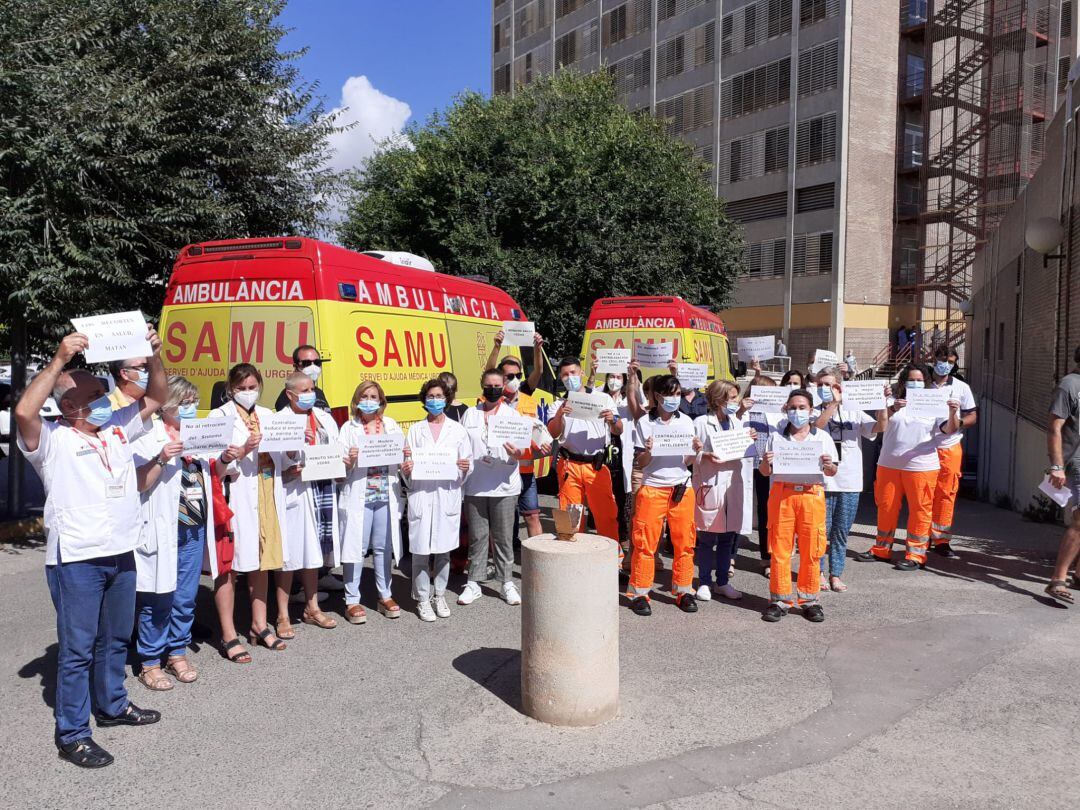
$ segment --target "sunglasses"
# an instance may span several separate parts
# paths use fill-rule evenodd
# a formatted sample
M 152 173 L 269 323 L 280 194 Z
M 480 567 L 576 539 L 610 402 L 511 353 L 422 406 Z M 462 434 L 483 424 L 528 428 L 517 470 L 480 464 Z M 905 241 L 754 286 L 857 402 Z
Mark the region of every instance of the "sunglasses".
M 318 367 L 322 367 L 323 363 L 323 359 L 307 359 L 303 360 L 298 360 L 297 365 L 301 368 L 309 367 L 313 365 Z
M 519 379 L 523 379 L 524 375 L 521 373 L 508 373 L 504 375 L 507 381 L 512 380 Z

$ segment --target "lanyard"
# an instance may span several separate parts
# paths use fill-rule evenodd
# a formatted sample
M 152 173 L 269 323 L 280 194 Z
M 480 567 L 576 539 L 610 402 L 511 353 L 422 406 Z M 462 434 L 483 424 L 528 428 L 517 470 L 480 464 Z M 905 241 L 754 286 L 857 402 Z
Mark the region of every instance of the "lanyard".
M 106 440 L 101 438 L 101 447 L 99 448 L 95 442 L 90 439 L 84 434 L 72 427 L 70 429 L 74 433 L 87 445 L 93 450 L 105 468 L 111 475 L 113 471 L 108 456 L 108 450 Z

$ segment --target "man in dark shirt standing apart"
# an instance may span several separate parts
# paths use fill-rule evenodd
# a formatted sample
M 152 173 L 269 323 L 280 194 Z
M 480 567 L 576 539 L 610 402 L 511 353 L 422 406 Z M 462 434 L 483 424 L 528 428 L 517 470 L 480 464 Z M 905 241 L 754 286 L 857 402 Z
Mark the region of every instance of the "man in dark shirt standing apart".
M 1069 487 L 1072 495 L 1070 521 L 1061 540 L 1052 579 L 1045 591 L 1055 599 L 1071 605 L 1074 601 L 1067 579 L 1069 569 L 1080 554 L 1080 433 L 1080 346 L 1074 352 L 1074 369 L 1062 378 L 1052 396 L 1047 441 L 1050 466 L 1047 472 L 1052 486 L 1059 489 Z M 1075 573 L 1073 583 L 1077 585 L 1077 577 Z
M 330 407 L 327 399 L 322 389 L 318 387 L 317 383 L 321 375 L 323 361 L 319 352 L 314 346 L 305 344 L 298 347 L 292 352 L 293 370 L 302 372 L 310 377 L 315 385 L 314 391 L 316 395 L 315 407 L 328 411 Z M 284 387 L 278 397 L 275 404 L 275 410 L 279 411 L 288 406 L 289 402 Z

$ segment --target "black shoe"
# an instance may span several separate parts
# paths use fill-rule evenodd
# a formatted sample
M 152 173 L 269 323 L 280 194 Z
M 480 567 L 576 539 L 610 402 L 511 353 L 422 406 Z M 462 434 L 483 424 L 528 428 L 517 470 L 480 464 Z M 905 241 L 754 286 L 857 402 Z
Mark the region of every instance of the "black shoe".
M 631 601 L 630 608 L 634 613 L 640 616 L 651 616 L 652 612 L 649 600 L 645 596 L 640 596 L 635 598 Z
M 74 742 L 62 745 L 58 749 L 58 754 L 61 759 L 67 760 L 80 767 L 87 768 L 99 768 L 114 763 L 114 757 L 94 742 L 93 738 L 87 737 Z
M 933 551 L 943 557 L 948 558 L 957 558 L 960 556 L 954 551 L 953 551 L 949 543 L 941 543 L 932 548 Z
M 774 603 L 768 606 L 762 615 L 762 620 L 769 622 L 778 622 L 786 615 L 786 611 L 776 604 Z
M 925 564 L 914 561 L 914 560 L 905 559 L 893 565 L 895 569 L 903 571 L 913 571 L 921 569 L 925 567 Z
M 889 562 L 889 559 L 881 558 L 873 554 L 871 550 L 866 552 L 858 553 L 854 555 L 854 559 L 861 562 L 873 562 L 878 561 L 885 562 Z
M 807 606 L 803 610 L 803 615 L 809 622 L 819 623 L 825 621 L 825 615 L 822 606 L 819 604 L 812 604 Z
M 677 599 L 676 603 L 680 610 L 686 613 L 696 613 L 698 610 L 697 600 L 694 594 L 688 593 L 682 593 Z
M 158 722 L 161 718 L 160 712 L 153 710 L 142 710 L 130 702 L 123 713 L 115 717 L 107 717 L 99 714 L 96 718 L 98 727 L 106 727 L 124 725 L 139 726 L 152 724 Z

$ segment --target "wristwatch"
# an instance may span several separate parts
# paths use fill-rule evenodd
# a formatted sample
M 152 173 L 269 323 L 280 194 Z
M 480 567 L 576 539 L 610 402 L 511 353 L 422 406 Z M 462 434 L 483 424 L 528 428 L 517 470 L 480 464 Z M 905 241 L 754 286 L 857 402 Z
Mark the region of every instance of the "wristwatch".
M 156 458 L 156 463 L 158 467 L 165 467 L 168 463 L 168 459 L 164 459 L 159 455 L 157 459 Z
M 1052 465 L 1048 468 L 1047 472 L 1051 472 L 1064 471 L 1064 467 L 1061 465 Z

